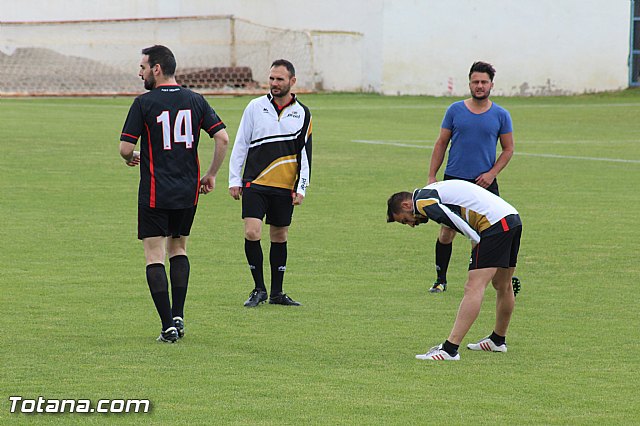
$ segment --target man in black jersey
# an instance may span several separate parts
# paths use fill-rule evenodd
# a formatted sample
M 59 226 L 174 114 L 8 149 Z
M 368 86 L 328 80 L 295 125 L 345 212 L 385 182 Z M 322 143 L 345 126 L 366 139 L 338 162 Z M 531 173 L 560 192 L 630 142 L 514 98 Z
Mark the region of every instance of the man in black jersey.
M 146 276 L 151 295 L 162 323 L 162 331 L 157 341 L 173 343 L 184 335 L 184 307 L 190 268 L 186 250 L 187 241 L 196 211 L 199 193 L 206 194 L 215 188 L 216 175 L 225 157 L 228 143 L 228 136 L 223 122 L 202 96 L 178 85 L 174 77 L 176 62 L 173 53 L 165 46 L 156 45 L 142 50 L 142 57 L 139 74 L 148 92 L 137 97 L 130 108 L 120 139 L 120 154 L 129 167 L 140 165 L 140 179 L 138 195 L 138 237 L 143 243 L 146 261 Z M 197 152 L 200 130 L 207 132 L 215 141 L 214 155 L 210 165 L 204 176 L 200 177 L 199 161 Z M 164 263 L 168 254 L 170 265 L 171 301 L 169 297 L 168 281 Z M 140 137 L 141 147 L 139 152 L 134 149 Z

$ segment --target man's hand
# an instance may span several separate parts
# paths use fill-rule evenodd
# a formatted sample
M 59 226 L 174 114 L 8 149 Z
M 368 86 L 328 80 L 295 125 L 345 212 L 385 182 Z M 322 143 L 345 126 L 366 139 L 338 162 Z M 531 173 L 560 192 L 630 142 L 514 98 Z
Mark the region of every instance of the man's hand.
M 486 189 L 487 188 L 493 183 L 496 177 L 495 173 L 490 172 L 486 172 L 477 177 L 475 181 L 477 185 L 481 186 L 481 187 Z
M 236 200 L 239 200 L 242 194 L 242 187 L 238 186 L 232 186 L 234 187 L 229 187 L 229 192 L 230 196 Z
M 140 152 L 136 151 L 133 151 L 131 159 L 127 161 L 126 159 L 125 161 L 126 165 L 132 167 L 134 167 L 140 164 Z
M 293 194 L 292 195 L 292 204 L 295 205 L 293 206 L 302 204 L 302 203 L 304 199 L 304 195 L 299 193 L 295 193 Z
M 215 185 L 216 177 L 217 176 L 213 175 L 206 174 L 201 178 L 200 183 L 200 193 L 205 194 L 207 194 L 215 189 Z

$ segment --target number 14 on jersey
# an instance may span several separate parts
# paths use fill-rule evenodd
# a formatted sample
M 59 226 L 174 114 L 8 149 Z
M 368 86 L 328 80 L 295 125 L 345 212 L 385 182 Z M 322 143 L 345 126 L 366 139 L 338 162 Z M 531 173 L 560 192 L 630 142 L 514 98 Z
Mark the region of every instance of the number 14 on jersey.
M 179 110 L 175 119 L 173 131 L 173 143 L 185 143 L 187 149 L 191 149 L 193 145 L 193 138 L 191 110 Z M 163 111 L 156 119 L 157 123 L 162 123 L 163 139 L 163 145 L 165 150 L 172 150 L 171 123 L 169 111 Z

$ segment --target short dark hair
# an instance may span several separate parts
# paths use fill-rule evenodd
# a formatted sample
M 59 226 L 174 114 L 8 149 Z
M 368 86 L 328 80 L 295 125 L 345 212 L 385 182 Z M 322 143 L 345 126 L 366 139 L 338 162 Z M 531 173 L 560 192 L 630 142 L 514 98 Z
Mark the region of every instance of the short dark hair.
M 283 59 L 277 59 L 272 63 L 271 68 L 281 66 L 287 67 L 286 68 L 290 75 L 290 77 L 294 77 L 295 75 L 295 69 L 293 65 L 290 61 Z
M 142 49 L 142 54 L 149 57 L 148 61 L 150 66 L 152 67 L 159 64 L 165 77 L 171 77 L 175 75 L 176 65 L 175 57 L 170 49 L 161 45 L 155 45 L 153 46 Z
M 412 194 L 406 191 L 402 191 L 394 194 L 389 198 L 387 203 L 388 207 L 387 212 L 387 223 L 395 221 L 393 217 L 396 214 L 401 213 L 402 210 L 401 203 L 406 200 L 412 198 Z
M 472 65 L 469 74 L 469 78 L 471 78 L 471 76 L 474 72 L 487 73 L 489 76 L 491 81 L 493 81 L 495 75 L 495 71 L 494 67 L 490 64 L 485 62 L 479 61 L 472 63 Z

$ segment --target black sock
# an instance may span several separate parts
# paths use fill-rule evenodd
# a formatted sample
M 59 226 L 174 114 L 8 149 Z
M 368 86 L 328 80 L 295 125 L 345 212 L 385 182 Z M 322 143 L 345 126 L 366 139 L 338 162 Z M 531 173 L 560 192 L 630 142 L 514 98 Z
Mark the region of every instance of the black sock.
M 458 351 L 459 345 L 456 345 L 452 343 L 447 340 L 446 339 L 442 346 L 442 349 L 446 352 L 452 357 L 456 355 Z
M 488 337 L 498 346 L 499 346 L 505 343 L 506 339 L 506 336 L 501 336 L 495 333 L 495 331 L 493 331 L 491 335 Z
M 190 264 L 187 255 L 178 255 L 169 259 L 170 263 L 171 297 L 172 295 L 172 316 L 184 318 L 184 309 L 190 272 Z
M 255 288 L 266 291 L 263 274 L 263 254 L 260 242 L 260 240 L 252 241 L 245 239 L 245 253 L 251 272 L 255 284 Z
M 151 295 L 158 313 L 162 322 L 162 329 L 163 331 L 173 326 L 173 320 L 168 290 L 168 282 L 164 265 L 160 263 L 151 264 L 146 266 L 146 276 Z
M 448 244 L 443 244 L 438 239 L 436 243 L 435 256 L 435 261 L 436 265 L 437 277 L 438 282 L 446 282 L 447 271 L 452 252 L 452 243 Z
M 287 253 L 287 243 L 286 241 L 282 243 L 271 242 L 270 255 L 271 279 L 271 295 L 275 296 L 282 293 L 283 282 L 284 274 L 286 269 Z

